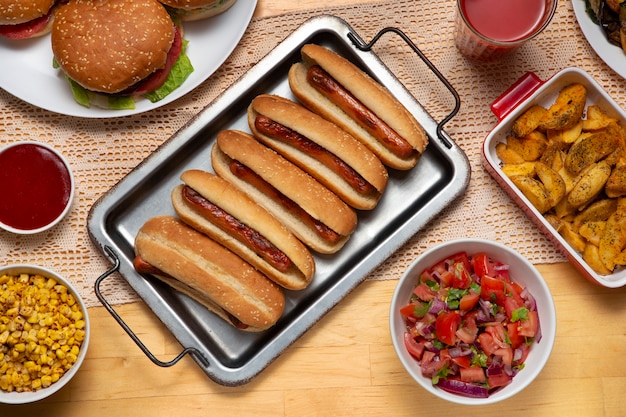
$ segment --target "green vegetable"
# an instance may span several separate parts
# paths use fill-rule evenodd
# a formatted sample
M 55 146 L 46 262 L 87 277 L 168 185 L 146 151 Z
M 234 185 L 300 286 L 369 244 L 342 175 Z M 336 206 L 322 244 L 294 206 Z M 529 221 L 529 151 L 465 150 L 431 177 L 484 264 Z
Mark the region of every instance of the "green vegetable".
M 529 309 L 528 311 L 528 309 L 524 307 L 520 307 L 520 308 L 513 310 L 511 314 L 511 321 L 514 322 L 520 321 L 524 321 L 528 320 Z
M 165 83 L 157 89 L 145 95 L 152 103 L 156 102 L 164 98 L 177 88 L 183 84 L 183 83 L 194 70 L 190 60 L 187 55 L 183 52 L 172 67 L 171 71 Z

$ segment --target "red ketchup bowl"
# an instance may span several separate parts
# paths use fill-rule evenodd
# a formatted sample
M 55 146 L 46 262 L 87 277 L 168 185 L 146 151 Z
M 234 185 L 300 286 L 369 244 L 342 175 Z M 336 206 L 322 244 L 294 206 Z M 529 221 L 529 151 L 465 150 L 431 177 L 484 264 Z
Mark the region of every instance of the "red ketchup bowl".
M 6 146 L 0 152 L 0 164 L 3 168 L 0 173 L 0 228 L 19 234 L 33 234 L 48 230 L 60 222 L 70 209 L 74 194 L 74 180 L 72 172 L 66 159 L 53 148 L 45 144 L 32 141 L 24 141 Z

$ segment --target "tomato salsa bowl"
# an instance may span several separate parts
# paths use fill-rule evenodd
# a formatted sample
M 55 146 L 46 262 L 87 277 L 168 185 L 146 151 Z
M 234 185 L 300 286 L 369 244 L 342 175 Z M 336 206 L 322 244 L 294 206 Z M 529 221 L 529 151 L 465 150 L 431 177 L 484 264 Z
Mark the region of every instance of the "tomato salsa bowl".
M 34 234 L 50 229 L 61 221 L 70 210 L 74 194 L 74 178 L 67 160 L 53 148 L 43 143 L 32 141 L 22 141 L 7 146 L 0 150 L 0 164 L 3 168 L 0 175 L 0 228 L 18 234 Z
M 392 297 L 390 309 L 390 332 L 395 352 L 409 375 L 431 394 L 451 402 L 466 405 L 483 405 L 498 402 L 513 396 L 528 386 L 539 374 L 548 360 L 554 344 L 556 332 L 556 311 L 549 287 L 535 267 L 518 253 L 499 243 L 481 239 L 460 239 L 439 245 L 428 250 L 415 259 L 400 278 Z

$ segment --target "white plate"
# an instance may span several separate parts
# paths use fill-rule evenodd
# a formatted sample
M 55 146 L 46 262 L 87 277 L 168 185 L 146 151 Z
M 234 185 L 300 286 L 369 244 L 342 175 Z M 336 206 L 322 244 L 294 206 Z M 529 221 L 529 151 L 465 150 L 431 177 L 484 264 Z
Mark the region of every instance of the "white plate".
M 89 118 L 111 118 L 131 115 L 149 111 L 169 103 L 187 94 L 214 73 L 230 55 L 241 39 L 253 15 L 258 0 L 239 0 L 223 14 L 204 20 L 184 23 L 184 36 L 189 42 L 187 52 L 193 66 L 194 70 L 184 84 L 162 100 L 153 103 L 146 99 L 139 99 L 134 110 L 111 110 L 92 107 L 87 108 L 78 104 L 72 96 L 69 85 L 60 71 L 52 67 L 53 58 L 49 36 L 28 40 L 16 41 L 4 38 L 0 39 L 0 88 L 25 101 L 41 108 L 65 115 Z
M 610 43 L 607 38 L 601 26 L 593 22 L 587 13 L 585 0 L 571 0 L 578 23 L 584 35 L 591 46 L 600 58 L 619 75 L 626 79 L 626 54 L 617 46 Z

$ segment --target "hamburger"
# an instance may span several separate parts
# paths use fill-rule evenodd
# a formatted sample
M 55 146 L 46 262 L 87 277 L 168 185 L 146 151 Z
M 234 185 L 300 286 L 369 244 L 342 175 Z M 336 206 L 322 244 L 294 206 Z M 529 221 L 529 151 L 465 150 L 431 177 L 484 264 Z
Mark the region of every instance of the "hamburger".
M 163 5 L 165 5 L 171 15 L 177 17 L 184 21 L 192 21 L 204 19 L 223 13 L 231 7 L 237 0 L 160 0 Z
M 193 69 L 184 51 L 183 33 L 182 26 L 176 25 L 164 7 L 156 0 L 71 0 L 57 10 L 51 33 L 51 42 L 55 63 L 64 73 L 70 82 L 74 96 L 79 103 L 88 107 L 92 105 L 107 108 L 134 108 L 136 97 L 146 97 L 154 102 L 163 98 L 183 83 Z
M 44 35 L 50 33 L 54 15 L 56 0 L 0 0 L 0 35 L 12 39 L 27 39 Z

